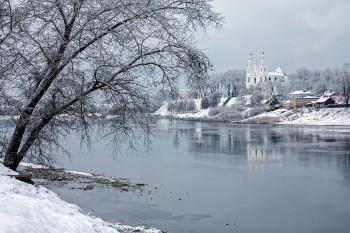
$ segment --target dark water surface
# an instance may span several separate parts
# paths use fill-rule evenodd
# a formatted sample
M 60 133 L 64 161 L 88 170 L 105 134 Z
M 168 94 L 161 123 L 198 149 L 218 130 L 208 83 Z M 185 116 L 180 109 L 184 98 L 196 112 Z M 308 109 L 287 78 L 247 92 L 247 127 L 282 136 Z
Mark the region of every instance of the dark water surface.
M 135 183 L 144 183 L 149 185 L 144 189 L 133 192 L 123 192 L 110 188 L 95 188 L 89 191 L 77 190 L 68 190 L 57 187 L 54 191 L 67 201 L 77 204 L 95 216 L 134 225 L 148 224 L 159 229 L 177 232 L 221 233 L 234 232 L 350 232 L 350 129 L 338 127 L 310 127 L 255 125 L 240 125 L 225 123 L 207 123 L 171 120 L 157 120 L 153 126 L 154 139 L 151 153 L 143 153 L 142 147 L 138 155 L 119 155 L 115 161 L 110 157 L 111 151 L 105 149 L 106 142 L 96 143 L 92 152 L 81 152 L 77 138 L 71 137 L 71 152 L 74 158 L 60 161 L 66 169 L 80 171 L 98 173 L 113 177 L 128 178 Z

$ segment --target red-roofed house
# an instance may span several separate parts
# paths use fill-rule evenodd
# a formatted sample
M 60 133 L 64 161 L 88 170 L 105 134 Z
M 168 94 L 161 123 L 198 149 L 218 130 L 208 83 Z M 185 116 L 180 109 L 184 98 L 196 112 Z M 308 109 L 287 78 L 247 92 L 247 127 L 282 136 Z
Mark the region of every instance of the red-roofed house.
M 347 96 L 343 93 L 333 92 L 329 93 L 328 93 L 323 96 L 323 97 L 328 98 L 326 97 L 331 98 L 334 100 L 335 104 L 340 104 L 345 103 L 345 96 Z

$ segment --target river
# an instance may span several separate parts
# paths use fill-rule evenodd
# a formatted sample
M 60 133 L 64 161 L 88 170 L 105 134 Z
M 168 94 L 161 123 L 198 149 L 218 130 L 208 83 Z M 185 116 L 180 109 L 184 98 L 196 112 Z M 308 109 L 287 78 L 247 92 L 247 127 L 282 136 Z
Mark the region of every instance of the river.
M 150 225 L 156 228 L 176 233 L 185 232 L 213 233 L 242 232 L 350 232 L 350 129 L 338 127 L 321 127 L 265 125 L 242 125 L 226 123 L 214 123 L 161 119 L 152 123 L 152 151 L 146 152 L 140 144 L 138 153 L 119 154 L 116 158 L 112 158 L 110 149 L 106 149 L 106 141 L 95 142 L 92 151 L 81 150 L 76 134 L 70 137 L 70 151 L 73 155 L 71 159 L 63 158 L 59 161 L 67 170 L 97 173 L 120 178 L 125 177 L 136 183 L 144 183 L 148 186 L 141 191 L 124 192 L 109 188 L 95 188 L 89 191 L 77 190 L 69 190 L 57 187 L 53 190 L 65 200 L 77 204 L 83 209 L 95 216 L 132 225 Z

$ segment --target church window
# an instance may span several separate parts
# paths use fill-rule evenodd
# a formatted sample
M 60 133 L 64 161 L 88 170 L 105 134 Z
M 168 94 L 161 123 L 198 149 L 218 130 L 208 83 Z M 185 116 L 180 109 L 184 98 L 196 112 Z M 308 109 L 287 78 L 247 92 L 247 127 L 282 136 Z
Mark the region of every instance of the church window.
M 256 84 L 256 76 L 254 79 L 254 84 Z
M 271 77 L 269 77 L 269 81 L 271 81 Z
M 277 77 L 275 77 L 275 81 L 277 81 Z

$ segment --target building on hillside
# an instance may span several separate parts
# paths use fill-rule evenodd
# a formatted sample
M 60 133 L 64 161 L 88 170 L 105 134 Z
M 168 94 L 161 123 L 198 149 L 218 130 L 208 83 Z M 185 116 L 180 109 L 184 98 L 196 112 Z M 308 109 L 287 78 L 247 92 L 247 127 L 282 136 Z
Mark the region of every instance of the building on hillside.
M 347 96 L 343 93 L 333 92 L 329 93 L 328 93 L 322 96 L 326 98 L 327 97 L 328 97 L 332 99 L 333 99 L 335 104 L 340 104 L 345 103 L 346 99 L 345 97 Z
M 290 104 L 292 108 L 296 108 L 306 106 L 313 106 L 315 103 L 319 98 L 317 97 L 307 96 L 309 97 L 301 98 L 291 98 L 290 100 Z
M 315 102 L 320 98 L 315 96 L 314 95 L 312 92 L 302 90 L 304 91 L 295 91 L 291 93 L 289 93 L 291 107 L 295 108 L 300 107 L 307 106 L 311 106 L 315 104 Z
M 335 103 L 335 101 L 330 97 L 322 97 L 318 99 L 315 103 L 315 107 L 318 108 L 323 108 L 327 107 L 327 106 Z
M 246 71 L 246 88 L 254 87 L 258 85 L 263 86 L 263 93 L 266 97 L 270 97 L 274 95 L 280 95 L 279 90 L 282 84 L 288 80 L 288 79 L 285 75 L 280 67 L 277 68 L 275 72 L 269 72 L 264 52 L 261 54 L 259 67 L 255 64 L 253 64 L 253 59 L 252 54 L 249 55 L 248 64 Z

